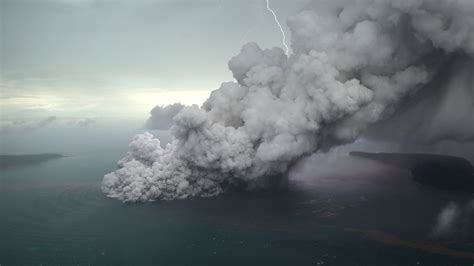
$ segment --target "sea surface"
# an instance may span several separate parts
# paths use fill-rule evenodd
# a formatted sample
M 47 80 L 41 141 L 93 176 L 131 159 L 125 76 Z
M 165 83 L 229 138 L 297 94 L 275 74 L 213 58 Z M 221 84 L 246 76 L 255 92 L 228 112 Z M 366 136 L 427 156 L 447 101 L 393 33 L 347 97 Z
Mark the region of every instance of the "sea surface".
M 432 234 L 440 211 L 451 201 L 462 206 L 472 199 L 472 194 L 445 192 L 416 184 L 403 171 L 393 170 L 366 177 L 349 173 L 339 176 L 328 175 L 313 182 L 298 179 L 290 180 L 289 189 L 275 192 L 232 193 L 216 197 L 131 204 L 124 204 L 117 200 L 108 198 L 100 190 L 102 176 L 116 168 L 116 162 L 122 154 L 109 151 L 65 157 L 36 164 L 2 170 L 0 180 L 0 265 L 260 265 L 474 265 L 474 239 L 471 221 L 445 239 L 439 239 Z

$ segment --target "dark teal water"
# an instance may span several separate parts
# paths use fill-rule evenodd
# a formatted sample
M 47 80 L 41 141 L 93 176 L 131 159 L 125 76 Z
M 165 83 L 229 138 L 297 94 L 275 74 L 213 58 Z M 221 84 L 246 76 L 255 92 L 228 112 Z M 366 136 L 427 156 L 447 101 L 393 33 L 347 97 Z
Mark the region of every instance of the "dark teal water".
M 123 204 L 116 200 L 107 198 L 99 191 L 102 175 L 113 170 L 119 155 L 96 153 L 63 158 L 25 167 L 8 169 L 2 172 L 0 178 L 0 265 L 226 265 L 473 265 L 472 259 L 455 257 L 403 246 L 386 244 L 369 239 L 347 229 L 380 230 L 404 239 L 433 241 L 429 235 L 439 209 L 450 200 L 468 200 L 471 195 L 443 193 L 430 189 L 421 188 L 407 179 L 390 183 L 368 180 L 368 186 L 375 189 L 365 190 L 362 196 L 350 189 L 345 193 L 334 194 L 324 186 L 295 187 L 286 192 L 272 193 L 234 194 L 211 198 L 135 204 Z M 450 242 L 461 250 L 474 251 L 467 234 L 466 239 Z M 352 185 L 350 180 L 341 180 L 349 189 Z

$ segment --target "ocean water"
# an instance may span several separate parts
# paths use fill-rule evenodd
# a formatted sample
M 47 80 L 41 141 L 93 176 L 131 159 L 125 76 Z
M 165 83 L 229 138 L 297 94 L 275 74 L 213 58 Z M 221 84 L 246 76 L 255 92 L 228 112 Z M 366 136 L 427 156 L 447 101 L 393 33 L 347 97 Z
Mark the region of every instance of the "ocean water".
M 66 157 L 24 167 L 2 170 L 0 178 L 0 265 L 241 265 L 474 265 L 474 239 L 469 224 L 458 230 L 448 239 L 436 239 L 432 233 L 439 211 L 451 201 L 462 204 L 470 200 L 473 195 L 440 191 L 418 185 L 400 171 L 388 171 L 382 176 L 361 177 L 349 174 L 341 176 L 328 176 L 315 182 L 300 180 L 290 180 L 290 189 L 278 192 L 234 193 L 217 197 L 132 204 L 125 204 L 106 197 L 100 190 L 102 175 L 115 169 L 120 153 L 110 151 Z

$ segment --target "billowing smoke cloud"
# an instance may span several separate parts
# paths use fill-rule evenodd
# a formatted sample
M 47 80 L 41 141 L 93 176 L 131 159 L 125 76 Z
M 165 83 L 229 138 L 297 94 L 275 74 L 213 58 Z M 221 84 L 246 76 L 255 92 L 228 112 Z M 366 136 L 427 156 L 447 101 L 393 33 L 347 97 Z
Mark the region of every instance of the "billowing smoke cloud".
M 474 51 L 474 2 L 467 0 L 450 1 L 434 0 L 378 0 L 340 1 L 315 1 L 288 21 L 292 36 L 292 55 L 287 57 L 282 49 L 276 48 L 262 50 L 255 42 L 244 45 L 240 53 L 229 61 L 229 67 L 237 82 L 226 82 L 214 91 L 202 107 L 185 107 L 175 116 L 172 131 L 175 140 L 162 149 L 160 141 L 147 133 L 135 137 L 126 156 L 119 163 L 119 169 L 104 176 L 102 190 L 110 196 L 125 201 L 167 200 L 192 196 L 212 196 L 234 187 L 258 188 L 278 181 L 289 166 L 304 155 L 354 140 L 372 124 L 389 117 L 408 99 L 436 78 L 445 65 L 456 56 L 471 60 Z
M 157 106 L 152 109 L 150 113 L 151 114 L 150 118 L 146 121 L 145 127 L 149 129 L 168 130 L 173 124 L 173 119 L 185 106 L 180 103 L 176 103 L 174 104 L 163 107 L 164 106 Z

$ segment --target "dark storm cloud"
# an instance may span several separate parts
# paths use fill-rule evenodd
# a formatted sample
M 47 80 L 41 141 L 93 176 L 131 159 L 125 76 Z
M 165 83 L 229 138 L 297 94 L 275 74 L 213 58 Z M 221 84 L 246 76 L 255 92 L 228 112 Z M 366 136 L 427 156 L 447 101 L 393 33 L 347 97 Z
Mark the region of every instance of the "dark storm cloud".
M 401 143 L 412 144 L 434 144 L 441 141 L 474 142 L 474 60 L 463 54 L 459 54 L 453 58 L 442 67 L 433 81 L 429 84 L 417 95 L 398 110 L 393 117 L 372 127 L 366 135 L 375 139 L 394 141 Z

